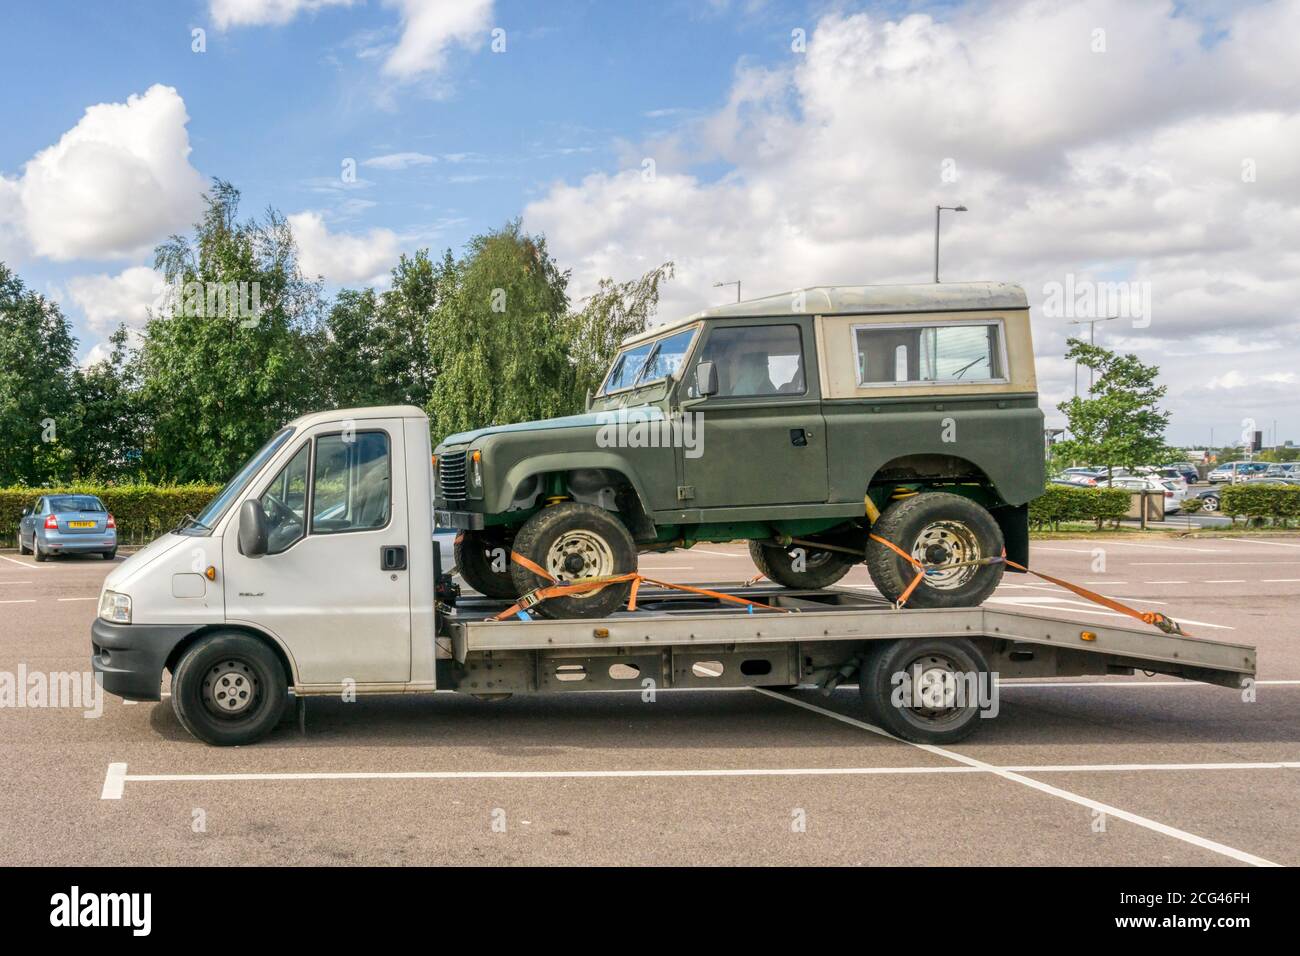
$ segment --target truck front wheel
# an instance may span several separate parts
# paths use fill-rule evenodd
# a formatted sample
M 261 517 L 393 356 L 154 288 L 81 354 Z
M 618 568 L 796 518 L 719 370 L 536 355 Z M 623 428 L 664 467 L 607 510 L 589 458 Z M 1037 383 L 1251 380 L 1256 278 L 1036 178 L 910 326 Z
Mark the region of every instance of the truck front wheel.
M 172 708 L 182 726 L 194 736 L 212 745 L 225 746 L 254 743 L 272 731 L 283 714 L 287 697 L 287 678 L 279 659 L 263 642 L 247 634 L 223 631 L 203 637 L 185 651 L 173 673 L 171 691 Z
M 757 569 L 772 581 L 791 589 L 819 589 L 831 586 L 845 576 L 859 560 L 841 552 L 819 550 L 802 545 L 782 546 L 751 540 L 749 546 L 751 557 Z
M 546 571 L 553 581 L 542 577 L 522 564 L 512 562 L 512 574 L 518 595 L 554 583 L 571 584 L 588 578 L 613 576 L 633 572 L 637 569 L 637 550 L 632 537 L 616 515 L 593 505 L 575 502 L 564 502 L 544 508 L 532 516 L 520 529 L 514 541 L 514 551 Z M 606 616 L 624 606 L 630 590 L 630 582 L 607 586 L 580 593 L 550 598 L 535 606 L 532 612 L 547 618 L 593 618 Z
M 510 545 L 503 534 L 475 531 L 466 531 L 457 535 L 454 545 L 454 554 L 458 572 L 469 586 L 490 598 L 512 600 L 519 594 L 511 576 Z
M 888 541 L 931 570 L 910 594 L 906 606 L 922 608 L 945 608 L 977 606 L 989 597 L 1000 581 L 1005 566 L 999 561 L 1005 542 L 996 521 L 986 509 L 964 497 L 946 492 L 922 492 L 890 505 L 872 527 L 871 533 Z M 897 601 L 916 577 L 916 566 L 877 540 L 868 541 L 867 566 L 874 584 L 889 602 Z

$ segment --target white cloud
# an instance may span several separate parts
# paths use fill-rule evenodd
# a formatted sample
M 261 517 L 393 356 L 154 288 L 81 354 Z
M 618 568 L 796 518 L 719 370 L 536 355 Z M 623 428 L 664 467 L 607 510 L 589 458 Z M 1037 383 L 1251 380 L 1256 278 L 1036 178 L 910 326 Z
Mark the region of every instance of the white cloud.
M 350 6 L 355 0 L 210 0 L 209 9 L 215 23 L 220 30 L 235 26 L 266 25 L 282 25 L 288 23 L 300 13 L 313 13 L 322 8 L 332 6 Z
M 362 161 L 361 166 L 390 170 L 401 170 L 410 166 L 427 165 L 436 161 L 434 156 L 417 152 L 399 152 L 369 158 Z
M 411 79 L 426 73 L 439 73 L 445 68 L 447 51 L 453 44 L 473 48 L 479 47 L 487 37 L 493 8 L 492 0 L 386 0 L 387 5 L 400 9 L 402 21 L 402 35 L 383 65 L 383 72 L 399 79 Z
M 174 88 L 155 85 L 142 94 L 130 96 L 126 103 L 104 103 L 87 108 L 82 119 L 55 144 L 34 155 L 17 179 L 0 178 L 0 246 L 22 244 L 35 254 L 53 259 L 130 257 L 145 251 L 167 234 L 190 225 L 200 210 L 204 180 L 189 162 L 188 118 L 183 100 Z
M 135 329 L 143 328 L 153 307 L 165 290 L 162 275 L 147 267 L 138 266 L 125 269 L 116 275 L 100 274 L 73 277 L 67 281 L 67 293 L 72 300 L 85 314 L 88 327 L 98 334 L 107 336 L 122 322 Z
M 1300 349 L 1300 79 L 1300 59 L 1280 50 L 1300 29 L 1300 0 L 1263 3 L 1232 13 L 1216 43 L 1203 43 L 1201 25 L 1173 5 L 1094 0 L 1068 4 L 1008 0 L 934 17 L 826 14 L 810 31 L 807 53 L 768 69 L 739 64 L 726 103 L 712 114 L 684 121 L 662 137 L 621 149 L 627 168 L 554 185 L 524 211 L 528 228 L 546 232 L 556 258 L 574 268 L 573 291 L 584 295 L 600 276 L 630 277 L 670 257 L 678 263 L 677 278 L 666 287 L 661 316 L 674 317 L 726 298 L 712 283 L 741 278 L 747 298 L 809 285 L 928 281 L 932 269 L 933 205 L 965 203 L 971 210 L 943 220 L 943 276 L 1019 281 L 1037 306 L 1046 283 L 1074 276 L 1150 282 L 1153 300 L 1151 325 L 1144 329 L 1117 322 L 1098 330 L 1098 343 L 1127 348 L 1162 367 L 1176 426 L 1196 427 L 1238 414 L 1204 389 L 1223 350 L 1250 353 L 1239 372 L 1255 378 L 1269 374 L 1284 349 Z M 1044 407 L 1049 407 L 1073 390 L 1073 367 L 1061 360 L 1067 327 L 1039 312 L 1034 317 Z M 1270 391 L 1251 414 L 1263 421 L 1275 411 L 1300 436 L 1293 398 L 1284 413 Z M 709 180 L 692 173 L 703 164 L 728 170 Z M 1097 26 L 1106 28 L 1106 52 L 1092 52 Z
M 331 233 L 321 215 L 313 210 L 289 215 L 288 220 L 298 244 L 300 263 L 304 273 L 310 276 L 322 275 L 328 282 L 341 285 L 359 282 L 374 283 L 396 265 L 399 253 L 399 238 L 393 230 L 375 227 L 364 234 Z

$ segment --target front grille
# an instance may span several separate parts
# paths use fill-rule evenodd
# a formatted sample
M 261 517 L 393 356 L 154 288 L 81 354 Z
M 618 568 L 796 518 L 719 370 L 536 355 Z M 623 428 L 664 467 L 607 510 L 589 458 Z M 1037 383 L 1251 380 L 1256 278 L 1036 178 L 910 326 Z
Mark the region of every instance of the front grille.
M 466 490 L 466 463 L 467 455 L 464 451 L 455 453 L 447 453 L 439 456 L 439 490 L 443 498 L 447 500 L 463 500 L 467 497 Z

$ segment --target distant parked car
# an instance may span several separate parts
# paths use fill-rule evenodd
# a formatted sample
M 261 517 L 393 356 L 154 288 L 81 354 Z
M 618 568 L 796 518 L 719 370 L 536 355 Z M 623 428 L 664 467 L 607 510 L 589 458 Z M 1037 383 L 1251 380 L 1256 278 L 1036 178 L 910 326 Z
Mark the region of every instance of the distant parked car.
M 1263 474 L 1263 477 L 1278 478 L 1300 478 L 1300 463 L 1294 462 L 1289 462 L 1285 463 L 1271 463 Z
M 117 534 L 114 518 L 97 497 L 89 495 L 50 495 L 39 497 L 31 508 L 25 508 L 19 525 L 18 546 L 20 554 L 35 554 L 35 561 L 42 562 L 52 555 L 62 553 L 99 553 L 111 561 L 117 554 Z
M 1237 481 L 1263 474 L 1268 469 L 1268 463 L 1262 462 L 1239 462 L 1227 463 L 1219 466 L 1209 473 L 1207 479 L 1211 484 L 1216 483 Z
M 1190 462 L 1183 461 L 1181 462 L 1173 462 L 1163 466 L 1166 469 L 1172 469 L 1178 472 L 1189 486 L 1193 485 L 1199 481 L 1199 474 L 1195 466 Z
M 1187 491 L 1169 479 L 1163 479 L 1155 475 L 1131 475 L 1118 477 L 1110 481 L 1098 481 L 1098 487 L 1120 488 L 1132 491 L 1161 491 L 1165 499 L 1165 514 L 1180 512 Z

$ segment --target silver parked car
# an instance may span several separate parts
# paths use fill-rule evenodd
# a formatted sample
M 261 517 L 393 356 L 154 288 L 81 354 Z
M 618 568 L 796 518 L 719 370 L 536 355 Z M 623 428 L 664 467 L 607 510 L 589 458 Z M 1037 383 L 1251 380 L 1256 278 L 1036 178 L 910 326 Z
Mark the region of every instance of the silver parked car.
M 114 519 L 97 497 L 89 495 L 47 495 L 38 499 L 32 508 L 25 508 L 19 525 L 18 546 L 20 554 L 35 554 L 35 561 L 42 562 L 55 553 L 98 553 L 110 560 L 116 556 L 117 533 Z

